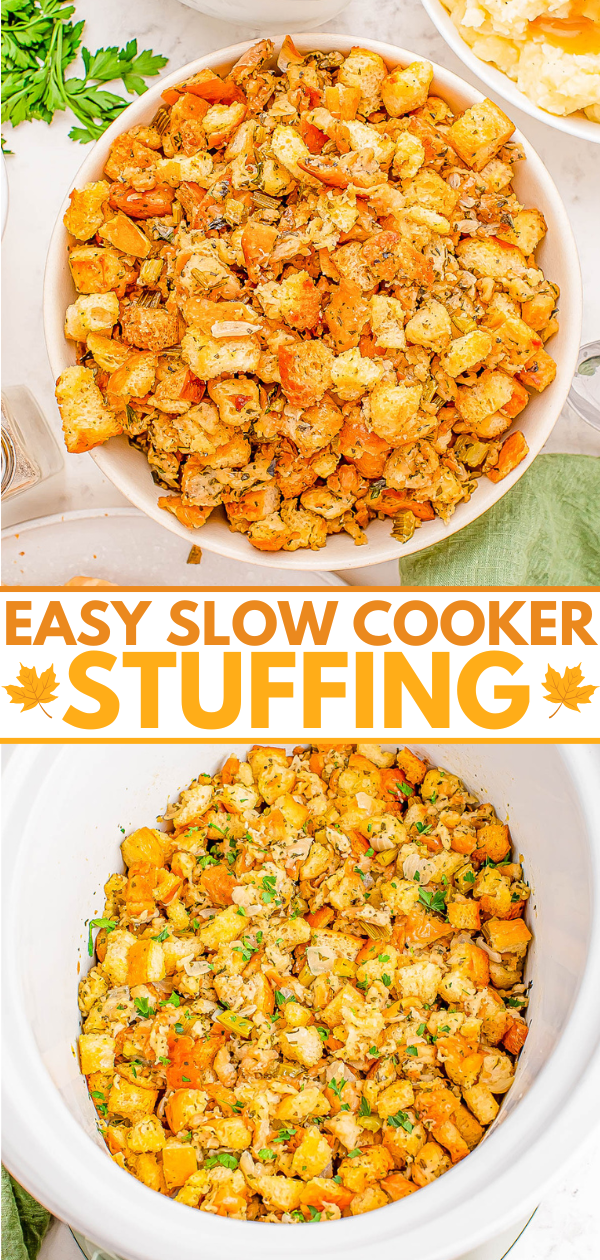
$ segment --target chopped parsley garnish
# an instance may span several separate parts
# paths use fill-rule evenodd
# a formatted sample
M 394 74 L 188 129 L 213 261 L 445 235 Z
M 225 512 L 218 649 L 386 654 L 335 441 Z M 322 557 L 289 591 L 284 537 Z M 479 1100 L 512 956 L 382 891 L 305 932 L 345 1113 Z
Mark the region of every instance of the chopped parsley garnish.
M 308 1205 L 310 1214 L 310 1221 L 321 1221 L 321 1212 L 316 1209 L 313 1205 Z
M 169 929 L 165 928 L 157 935 L 152 937 L 151 939 L 158 942 L 162 942 L 168 938 L 169 934 Z
M 387 973 L 383 973 L 381 978 L 383 983 L 387 988 L 391 987 L 392 981 L 391 977 Z
M 262 877 L 262 889 L 261 896 L 264 903 L 269 904 L 273 901 L 276 895 L 276 875 L 267 875 Z
M 426 1025 L 425 1023 L 421 1023 L 417 1029 L 417 1035 L 420 1036 L 424 1035 L 426 1031 Z
M 233 1170 L 237 1169 L 238 1165 L 238 1159 L 232 1154 L 225 1152 L 207 1157 L 204 1162 L 204 1167 L 211 1168 L 217 1165 Z
M 416 829 L 418 833 L 422 835 L 431 833 L 432 828 L 432 824 L 426 825 L 418 821 L 416 823 Z
M 196 858 L 196 862 L 202 870 L 211 865 L 219 865 L 218 860 L 208 853 L 204 855 Z
M 427 908 L 441 914 L 445 914 L 446 908 L 445 896 L 441 890 L 434 892 L 421 888 L 419 890 L 419 901 Z
M 88 950 L 89 957 L 92 957 L 94 952 L 94 944 L 92 934 L 93 928 L 102 928 L 108 933 L 114 930 L 117 926 L 117 921 L 105 918 L 97 918 L 89 921 Z
M 387 1117 L 387 1124 L 394 1128 L 402 1127 L 406 1132 L 411 1133 L 414 1127 L 407 1114 L 405 1111 L 400 1110 L 395 1115 Z
M 359 1148 L 355 1148 L 355 1149 L 349 1152 L 348 1154 L 348 1158 L 352 1159 L 358 1157 L 362 1154 L 361 1150 Z
M 138 1014 L 145 1018 L 149 1018 L 155 1016 L 155 1009 L 149 1006 L 148 997 L 135 997 L 134 1002 Z
M 266 1162 L 271 1161 L 275 1158 L 275 1155 L 271 1148 L 266 1147 L 258 1151 L 258 1157 L 262 1162 Z
M 363 1096 L 360 1103 L 358 1114 L 361 1117 L 365 1117 L 371 1115 L 371 1108 L 369 1103 L 367 1099 Z
M 411 1045 L 406 1047 L 406 1054 L 412 1056 L 418 1056 L 418 1051 L 417 1046 Z
M 317 1030 L 322 1041 L 326 1041 L 329 1036 L 329 1029 L 326 1027 L 317 1025 Z
M 291 1127 L 281 1129 L 278 1134 L 273 1140 L 274 1143 L 279 1142 L 284 1142 L 288 1141 L 291 1137 L 295 1135 L 296 1129 Z

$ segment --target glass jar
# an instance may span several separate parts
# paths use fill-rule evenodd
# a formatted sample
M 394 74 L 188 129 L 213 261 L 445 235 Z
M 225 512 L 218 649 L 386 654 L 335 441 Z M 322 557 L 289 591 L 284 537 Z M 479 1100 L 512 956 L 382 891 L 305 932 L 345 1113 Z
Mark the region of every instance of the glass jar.
M 30 390 L 24 386 L 11 386 L 2 391 L 1 408 L 1 455 L 2 475 L 1 479 L 2 497 L 6 499 L 24 492 L 57 473 L 63 466 L 62 454 L 46 420 Z

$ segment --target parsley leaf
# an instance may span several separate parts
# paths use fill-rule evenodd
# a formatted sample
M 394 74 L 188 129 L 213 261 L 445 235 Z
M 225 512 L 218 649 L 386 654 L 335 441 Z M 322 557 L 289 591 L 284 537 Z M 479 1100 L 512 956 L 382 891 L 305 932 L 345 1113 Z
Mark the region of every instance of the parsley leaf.
M 104 918 L 97 918 L 89 921 L 88 950 L 89 957 L 92 957 L 94 952 L 94 944 L 92 934 L 93 927 L 104 928 L 107 933 L 113 931 L 117 926 L 117 921 Z
M 226 1152 L 222 1152 L 208 1157 L 204 1161 L 204 1168 L 211 1168 L 219 1165 L 232 1170 L 238 1169 L 238 1160 L 234 1155 Z
M 402 1127 L 406 1132 L 411 1133 L 414 1127 L 407 1114 L 405 1111 L 400 1110 L 395 1115 L 387 1117 L 387 1124 L 394 1128 Z
M 147 997 L 135 997 L 134 1002 L 138 1014 L 145 1018 L 150 1018 L 154 1016 L 155 1012 L 154 1008 L 150 1007 Z

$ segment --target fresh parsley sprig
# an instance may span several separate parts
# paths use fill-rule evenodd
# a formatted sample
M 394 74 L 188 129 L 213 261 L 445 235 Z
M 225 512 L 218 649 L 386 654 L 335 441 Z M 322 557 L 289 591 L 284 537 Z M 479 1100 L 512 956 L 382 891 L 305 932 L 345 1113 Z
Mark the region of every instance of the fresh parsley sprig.
M 123 50 L 115 46 L 98 49 L 94 54 L 81 46 L 85 21 L 71 22 L 76 7 L 67 0 L 1 0 L 2 30 L 1 64 L 3 83 L 2 121 L 9 121 L 14 128 L 22 122 L 37 119 L 50 123 L 56 111 L 70 110 L 82 125 L 71 129 L 69 138 L 84 143 L 97 139 L 131 101 L 105 90 L 102 85 L 120 80 L 130 95 L 142 95 L 147 89 L 146 78 L 156 75 L 168 59 L 148 49 L 138 53 L 137 40 L 130 40 Z M 67 77 L 66 72 L 80 50 L 84 67 L 84 77 Z

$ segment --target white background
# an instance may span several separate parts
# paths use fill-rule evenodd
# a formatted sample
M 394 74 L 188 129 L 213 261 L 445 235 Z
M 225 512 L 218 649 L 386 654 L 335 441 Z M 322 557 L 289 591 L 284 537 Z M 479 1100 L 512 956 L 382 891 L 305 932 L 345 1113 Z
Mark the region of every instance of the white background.
M 5 128 L 14 156 L 8 159 L 11 202 L 8 225 L 3 244 L 4 282 L 4 384 L 28 383 L 59 433 L 60 427 L 43 337 L 41 299 L 43 270 L 49 237 L 61 203 L 88 148 L 67 140 L 72 118 L 57 115 L 50 129 L 40 122 L 24 124 L 12 136 L 10 127 Z M 209 19 L 175 0 L 77 0 L 77 17 L 86 17 L 85 43 L 91 49 L 137 37 L 139 49 L 150 47 L 170 57 L 167 72 L 205 53 L 250 36 L 249 29 Z M 561 193 L 575 234 L 585 285 L 583 337 L 586 342 L 600 335 L 600 257 L 597 224 L 600 177 L 600 146 L 558 132 L 511 107 L 511 116 L 543 158 Z M 418 0 L 352 0 L 346 9 L 323 28 L 394 43 L 433 59 L 481 89 L 481 84 L 458 60 L 438 34 Z M 10 502 L 4 513 L 4 525 L 47 514 L 94 506 L 107 507 L 126 503 L 122 495 L 101 475 L 89 455 L 69 456 L 63 472 L 43 486 Z M 600 434 L 581 421 L 560 418 L 544 450 L 600 454 Z M 347 572 L 351 584 L 398 584 L 397 563 L 393 562 Z M 234 585 L 242 581 L 228 561 L 226 581 Z M 270 570 L 269 585 L 282 581 L 276 570 Z M 180 540 L 182 559 L 189 547 Z M 170 581 L 167 573 L 153 582 Z

